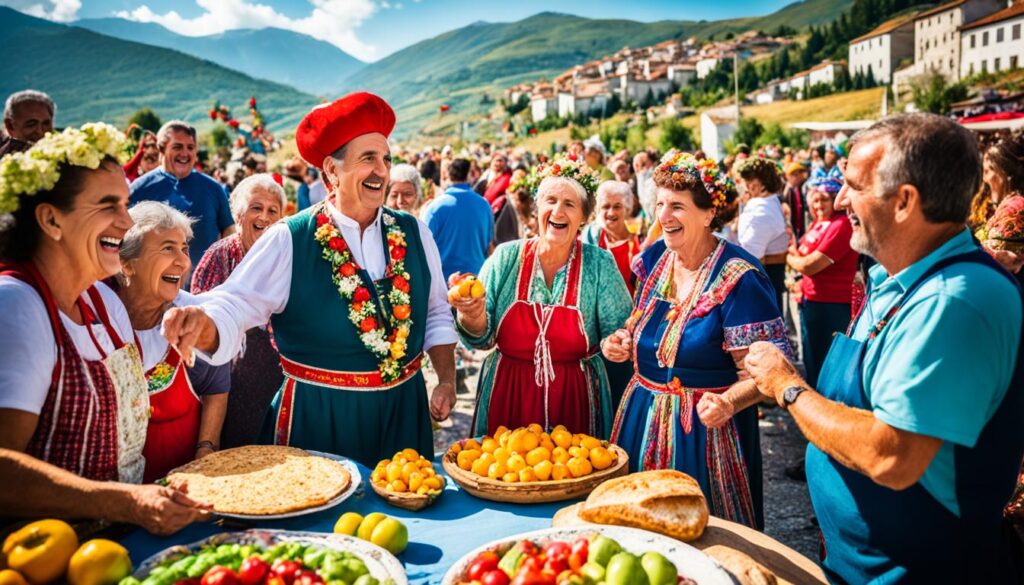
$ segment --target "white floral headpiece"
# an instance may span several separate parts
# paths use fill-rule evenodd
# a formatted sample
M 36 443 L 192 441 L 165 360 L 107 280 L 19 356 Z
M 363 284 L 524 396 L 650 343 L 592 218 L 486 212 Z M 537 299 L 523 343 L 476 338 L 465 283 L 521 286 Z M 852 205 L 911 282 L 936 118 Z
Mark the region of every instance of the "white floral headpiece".
M 104 123 L 87 123 L 79 129 L 69 127 L 62 132 L 51 132 L 25 152 L 11 153 L 0 159 L 0 213 L 12 213 L 18 210 L 21 196 L 29 196 L 52 189 L 59 180 L 61 165 L 70 165 L 96 169 L 107 156 L 120 160 L 126 138 L 116 127 Z

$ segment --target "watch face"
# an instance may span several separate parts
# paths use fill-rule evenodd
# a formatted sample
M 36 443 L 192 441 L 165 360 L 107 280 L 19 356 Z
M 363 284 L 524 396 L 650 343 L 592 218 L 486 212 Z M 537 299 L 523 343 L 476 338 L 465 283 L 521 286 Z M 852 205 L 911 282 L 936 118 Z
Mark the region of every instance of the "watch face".
M 805 389 L 805 388 L 797 386 L 789 387 L 784 390 L 784 396 L 783 396 L 785 404 L 792 404 L 796 399 Z

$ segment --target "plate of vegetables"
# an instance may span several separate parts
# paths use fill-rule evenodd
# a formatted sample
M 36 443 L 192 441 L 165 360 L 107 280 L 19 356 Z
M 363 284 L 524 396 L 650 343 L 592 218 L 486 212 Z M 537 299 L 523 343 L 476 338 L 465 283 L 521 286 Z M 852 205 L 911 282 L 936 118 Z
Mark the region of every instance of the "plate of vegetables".
M 133 575 L 121 581 L 118 585 L 322 585 L 407 585 L 408 581 L 401 563 L 388 551 L 369 542 L 344 535 L 276 530 L 257 530 L 223 533 L 189 545 L 171 547 L 143 561 Z

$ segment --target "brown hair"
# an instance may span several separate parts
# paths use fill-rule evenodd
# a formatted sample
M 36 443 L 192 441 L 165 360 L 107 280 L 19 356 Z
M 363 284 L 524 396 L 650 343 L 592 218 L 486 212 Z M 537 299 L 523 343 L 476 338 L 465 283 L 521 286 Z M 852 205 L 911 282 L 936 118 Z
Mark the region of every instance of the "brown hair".
M 751 157 L 742 162 L 739 166 L 738 173 L 743 180 L 757 179 L 769 193 L 776 194 L 780 192 L 784 186 L 784 182 L 780 176 L 776 166 L 773 162 L 757 157 Z
M 985 151 L 985 155 L 1006 178 L 1008 190 L 1011 194 L 1024 194 L 1024 133 L 1017 131 L 1012 134 L 1003 138 L 991 146 Z
M 674 172 L 668 169 L 659 168 L 655 170 L 653 177 L 654 182 L 657 187 L 669 189 L 679 192 L 689 192 L 698 208 L 703 210 L 714 209 L 714 204 L 712 198 L 701 180 L 690 173 L 678 171 Z M 711 229 L 716 231 L 734 219 L 738 210 L 738 204 L 735 190 L 727 192 L 725 205 L 717 209 L 711 224 Z

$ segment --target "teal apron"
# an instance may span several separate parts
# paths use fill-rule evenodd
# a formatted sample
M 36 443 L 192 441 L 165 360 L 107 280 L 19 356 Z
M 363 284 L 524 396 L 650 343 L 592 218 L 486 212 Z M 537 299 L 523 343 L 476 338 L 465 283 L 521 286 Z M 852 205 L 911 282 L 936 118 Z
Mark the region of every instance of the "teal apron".
M 1019 583 L 1019 575 L 1011 559 L 1011 541 L 1002 522 L 1002 510 L 1012 493 L 1024 446 L 1024 374 L 1019 357 L 1012 381 L 999 407 L 986 425 L 974 448 L 955 445 L 956 493 L 961 513 L 958 517 L 942 505 L 918 483 L 899 492 L 877 484 L 865 475 L 847 468 L 811 444 L 807 447 L 806 472 L 813 506 L 822 531 L 825 556 L 823 566 L 831 583 Z M 825 397 L 855 408 L 872 410 L 863 387 L 862 370 L 867 343 L 837 333 L 821 371 L 817 390 Z M 960 261 L 989 265 L 1015 283 L 1014 279 L 980 249 L 940 261 L 911 285 L 886 316 L 872 331 L 877 334 L 921 284 L 941 270 Z

